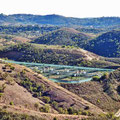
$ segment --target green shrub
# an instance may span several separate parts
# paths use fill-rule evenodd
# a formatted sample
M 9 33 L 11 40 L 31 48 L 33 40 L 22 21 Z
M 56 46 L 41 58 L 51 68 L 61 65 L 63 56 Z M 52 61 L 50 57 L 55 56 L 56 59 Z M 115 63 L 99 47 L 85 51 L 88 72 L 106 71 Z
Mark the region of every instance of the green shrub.
M 71 106 L 69 109 L 68 107 L 68 112 L 69 114 L 73 114 L 74 112 L 73 108 Z
M 8 104 L 13 105 L 14 105 L 14 103 L 12 101 Z
M 39 108 L 40 112 L 46 112 L 46 113 L 50 112 L 50 106 L 47 104 L 46 103 L 44 107 L 41 107 Z
M 102 77 L 100 78 L 102 79 L 105 80 L 103 79 L 108 79 L 109 77 L 109 73 L 104 73 Z
M 16 68 L 13 66 L 11 66 L 10 69 L 13 70 Z
M 45 103 L 49 103 L 50 101 L 50 97 L 44 96 L 43 95 L 42 99 Z
M 98 76 L 93 76 L 92 80 L 95 81 L 99 81 L 100 79 L 100 77 Z
M 3 93 L 5 88 L 6 88 L 6 85 L 4 84 L 3 83 L 0 87 L 0 93 Z
M 0 99 L 3 95 L 3 93 L 0 93 Z
M 37 110 L 39 107 L 39 103 L 35 103 L 34 106 Z
M 58 103 L 55 101 L 54 102 L 53 100 L 52 105 L 56 110 L 58 107 Z
M 62 48 L 65 48 L 67 46 L 63 45 L 62 44 Z
M 60 114 L 64 114 L 64 110 L 61 106 L 60 108 L 59 106 L 58 111 Z

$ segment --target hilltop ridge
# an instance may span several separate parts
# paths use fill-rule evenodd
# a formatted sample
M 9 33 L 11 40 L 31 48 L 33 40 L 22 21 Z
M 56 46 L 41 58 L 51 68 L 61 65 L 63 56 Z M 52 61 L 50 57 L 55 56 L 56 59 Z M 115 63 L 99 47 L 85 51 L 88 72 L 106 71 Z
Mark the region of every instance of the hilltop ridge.
M 67 17 L 59 15 L 51 14 L 53 15 L 41 15 L 25 14 L 16 14 L 10 15 L 0 14 L 0 24 L 3 25 L 26 25 L 35 24 L 33 25 L 37 24 L 41 25 L 45 24 L 52 25 L 69 26 L 73 25 L 71 26 L 77 25 L 82 26 L 86 26 L 101 27 L 105 27 L 119 25 L 120 23 L 120 18 L 118 17 L 107 17 L 91 18 L 81 18 Z

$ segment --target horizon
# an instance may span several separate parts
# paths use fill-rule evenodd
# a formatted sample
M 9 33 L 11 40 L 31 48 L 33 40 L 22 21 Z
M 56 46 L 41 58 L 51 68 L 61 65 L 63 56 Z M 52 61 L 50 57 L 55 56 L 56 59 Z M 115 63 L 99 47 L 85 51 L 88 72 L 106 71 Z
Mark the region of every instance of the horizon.
M 113 17 L 118 17 L 119 19 L 120 16 L 106 16 L 92 17 L 78 17 L 68 16 L 70 17 L 58 14 L 53 14 L 55 13 L 51 14 L 53 13 L 49 14 L 45 14 L 43 15 L 39 14 L 25 13 L 17 13 L 13 14 L 15 13 L 11 14 L 0 13 L 1 14 L 9 16 L 12 15 L 29 15 L 42 16 L 46 16 L 53 15 L 65 17 L 72 18 L 78 18 L 82 19 L 86 18 L 90 19 L 88 18 L 101 18 L 106 17 L 104 18 L 110 17 L 108 18 Z
M 3 0 L 5 1 L 1 1 L 0 8 L 0 13 L 3 13 L 7 15 L 14 14 L 29 14 L 40 15 L 44 15 L 55 14 L 64 16 L 68 17 L 83 18 L 93 18 L 106 16 L 105 17 L 111 16 L 120 17 L 119 10 L 120 12 L 119 1 L 120 0 L 110 0 L 112 1 L 106 0 L 97 1 L 95 0 L 64 0 L 66 1 L 62 0 L 61 1 L 51 0 L 52 1 L 47 0 L 41 1 L 43 0 L 23 0 L 19 1 L 13 0 L 7 1 L 9 0 Z

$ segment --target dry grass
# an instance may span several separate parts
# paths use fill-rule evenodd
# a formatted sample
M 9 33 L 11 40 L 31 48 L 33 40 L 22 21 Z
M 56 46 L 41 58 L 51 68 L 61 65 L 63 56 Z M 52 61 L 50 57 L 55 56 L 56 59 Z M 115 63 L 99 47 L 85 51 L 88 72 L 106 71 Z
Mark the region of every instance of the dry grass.
M 1 102 L 6 104 L 7 106 L 11 101 L 13 102 L 15 106 L 21 106 L 26 107 L 30 109 L 34 109 L 33 110 L 35 109 L 34 106 L 35 103 L 38 103 L 40 107 L 44 106 L 45 102 L 44 104 L 42 101 L 38 99 L 33 97 L 26 89 L 21 86 L 20 86 L 16 83 L 13 85 L 6 85 L 6 86 L 3 97 L 2 96 Z
M 66 108 L 72 107 L 76 109 L 83 109 L 83 110 L 88 106 L 89 106 L 89 110 L 92 113 L 96 114 L 103 113 L 103 111 L 99 108 L 89 102 L 78 96 L 67 90 L 53 82 L 48 80 L 43 76 L 39 74 L 40 75 L 36 75 L 36 73 L 31 70 L 30 69 L 23 66 L 17 65 L 11 65 L 15 67 L 15 70 L 14 70 L 10 73 L 13 77 L 16 82 L 20 82 L 21 81 L 18 76 L 18 72 L 19 74 L 24 68 L 25 70 L 25 77 L 29 78 L 32 82 L 33 81 L 38 84 L 44 84 L 46 88 L 48 88 L 46 95 L 49 96 L 52 101 L 57 101 L 59 106 L 63 106 L 61 107 Z M 21 102 L 20 104 L 24 104 L 29 99 L 33 97 L 28 93 L 25 92 L 26 90 L 16 84 L 14 85 L 16 86 L 7 86 L 8 88 L 6 90 L 6 99 L 8 94 L 8 100 L 11 101 L 11 100 L 15 102 L 15 104 L 19 104 L 18 103 Z M 37 99 L 34 99 L 29 102 L 33 102 L 35 100 L 35 102 L 38 101 Z M 23 97 L 22 98 L 22 93 L 25 96 Z M 15 95 L 14 97 L 12 96 L 13 94 Z M 18 100 L 15 98 L 18 97 Z M 0 66 L 1 68 L 2 66 L 2 65 Z M 42 103 L 41 100 L 40 103 Z M 20 92 L 21 90 L 21 94 Z M 19 99 L 19 102 L 18 101 Z
M 21 114 L 25 114 L 35 116 L 39 116 L 37 117 L 44 118 L 46 120 L 54 120 L 52 119 L 56 117 L 58 120 L 67 120 L 65 119 L 74 120 L 80 120 L 86 118 L 88 118 L 88 116 L 80 115 L 73 115 L 63 114 L 59 114 L 45 113 L 40 112 L 28 109 L 19 107 L 17 106 L 11 106 L 9 105 L 5 106 L 7 105 L 5 104 L 0 104 L 0 108 L 4 108 L 3 109 L 5 108 L 8 112 L 16 113 Z M 4 107 L 6 106 L 6 107 L 6 108 Z
M 120 106 L 119 102 L 118 102 L 113 99 L 105 92 L 104 93 L 103 85 L 98 82 L 85 82 L 87 83 L 75 84 L 63 84 L 62 86 L 69 90 L 70 91 L 74 93 L 88 101 L 102 109 L 103 111 L 110 112 L 116 112 L 120 107 Z

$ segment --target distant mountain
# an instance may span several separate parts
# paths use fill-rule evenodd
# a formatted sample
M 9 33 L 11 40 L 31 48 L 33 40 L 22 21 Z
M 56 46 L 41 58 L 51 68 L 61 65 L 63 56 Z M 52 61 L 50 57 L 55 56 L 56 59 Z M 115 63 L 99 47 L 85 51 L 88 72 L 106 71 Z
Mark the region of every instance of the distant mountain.
M 53 14 L 51 15 L 43 15 L 45 16 L 40 15 L 24 14 L 18 14 L 8 15 L 0 14 L 0 25 L 15 25 L 13 24 L 20 25 L 37 24 L 41 25 L 45 24 L 50 25 L 57 25 L 68 26 L 75 25 L 84 26 L 101 27 L 106 27 L 118 25 L 120 24 L 120 18 L 118 17 L 108 17 L 92 18 L 80 18 L 66 17 L 58 15 Z
M 107 30 L 105 29 L 94 28 L 86 27 L 79 27 L 75 29 L 81 32 L 88 33 L 96 34 L 100 34 L 104 32 L 107 32 L 108 28 Z
M 107 57 L 120 57 L 120 31 L 114 30 L 113 31 L 107 32 L 97 37 L 97 38 L 90 41 L 89 42 L 87 46 L 86 45 L 86 49 L 99 55 Z
M 55 45 L 69 45 L 78 46 L 80 47 L 84 44 L 90 39 L 94 36 L 84 33 L 80 32 L 72 28 L 62 28 L 60 29 L 59 29 L 50 33 L 49 33 L 37 38 L 37 39 L 34 40 L 34 43 L 42 44 Z

